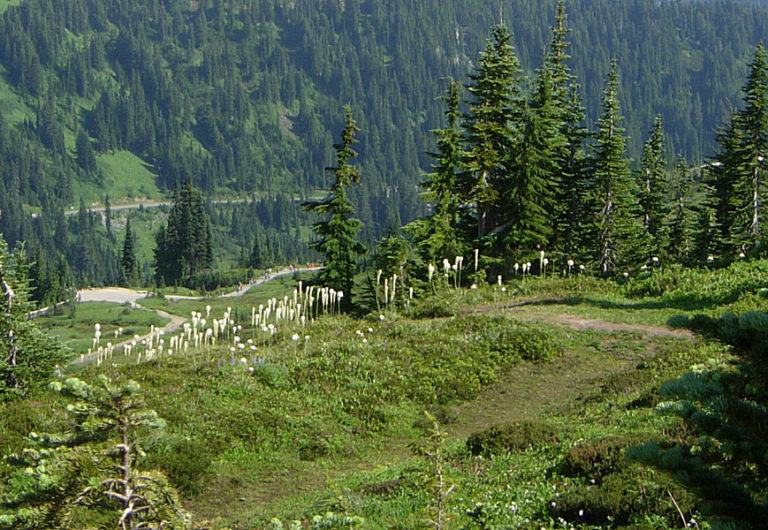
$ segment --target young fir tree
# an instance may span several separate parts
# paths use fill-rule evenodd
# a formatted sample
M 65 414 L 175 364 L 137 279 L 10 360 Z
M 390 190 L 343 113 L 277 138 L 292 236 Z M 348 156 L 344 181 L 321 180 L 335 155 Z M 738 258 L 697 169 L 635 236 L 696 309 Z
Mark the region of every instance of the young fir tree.
M 494 28 L 485 50 L 481 52 L 476 70 L 471 74 L 467 89 L 471 96 L 468 113 L 465 119 L 466 141 L 466 170 L 460 175 L 459 184 L 463 203 L 472 209 L 474 216 L 473 222 L 477 241 L 471 243 L 476 249 L 499 225 L 504 207 L 501 195 L 510 174 L 510 155 L 513 151 L 513 140 L 517 134 L 519 110 L 522 102 L 520 87 L 522 77 L 517 56 L 511 43 L 511 35 L 508 29 L 501 24 Z
M 253 239 L 253 243 L 247 262 L 248 266 L 256 269 L 263 268 L 265 264 L 265 258 L 259 238 L 258 234 L 256 234 Z
M 348 162 L 357 154 L 352 147 L 355 142 L 355 134 L 358 129 L 353 118 L 350 106 L 346 104 L 344 108 L 346 115 L 346 123 L 341 135 L 341 143 L 334 144 L 337 159 L 335 167 L 327 168 L 335 177 L 328 197 L 322 201 L 303 203 L 304 208 L 327 218 L 314 224 L 312 229 L 319 238 L 309 246 L 323 256 L 323 267 L 319 276 L 319 281 L 326 286 L 344 292 L 343 303 L 348 308 L 351 302 L 350 292 L 357 269 L 357 256 L 365 253 L 365 247 L 356 239 L 361 223 L 354 215 L 354 208 L 346 193 L 346 189 L 353 183 L 359 181 L 359 171 Z
M 714 260 L 717 252 L 722 248 L 719 242 L 719 232 L 716 217 L 713 209 L 705 204 L 700 209 L 696 219 L 693 232 L 692 241 L 693 246 L 689 263 L 695 266 L 704 266 Z
M 559 146 L 556 153 L 557 169 L 559 180 L 556 190 L 553 236 L 550 248 L 565 259 L 575 258 L 580 252 L 581 217 L 584 212 L 584 172 L 586 165 L 585 143 L 587 136 L 587 131 L 584 125 L 585 113 L 579 87 L 568 63 L 570 56 L 568 52 L 570 44 L 567 39 L 569 32 L 565 7 L 565 0 L 558 0 L 555 17 L 555 26 L 551 28 L 552 38 L 544 58 L 543 67 L 548 69 L 554 103 L 555 117 L 559 121 L 560 133 L 565 138 L 565 143 Z
M 667 224 L 669 231 L 669 236 L 666 242 L 666 254 L 673 262 L 685 264 L 689 263 L 693 248 L 692 234 L 693 220 L 693 212 L 689 204 L 690 196 L 690 182 L 689 171 L 685 160 L 681 157 L 677 162 L 673 186 L 674 202 L 670 210 Z
M 598 121 L 598 130 L 592 152 L 590 179 L 588 190 L 592 221 L 589 230 L 591 236 L 593 255 L 599 270 L 604 274 L 612 273 L 618 268 L 624 268 L 638 261 L 638 242 L 642 232 L 642 225 L 639 221 L 640 212 L 637 200 L 637 191 L 635 182 L 630 173 L 625 153 L 625 143 L 624 130 L 621 126 L 621 117 L 618 96 L 618 78 L 616 61 L 614 60 L 603 92 L 602 113 Z
M 130 215 L 127 219 L 124 240 L 121 257 L 121 263 L 122 275 L 127 286 L 134 286 L 138 285 L 139 279 L 139 265 L 136 253 L 136 240 L 130 225 Z
M 649 139 L 646 141 L 642 155 L 641 170 L 639 181 L 640 194 L 639 201 L 643 216 L 643 233 L 642 240 L 645 247 L 642 257 L 647 260 L 653 256 L 661 256 L 666 246 L 666 230 L 664 219 L 667 213 L 666 200 L 667 185 L 665 171 L 664 139 L 661 116 L 657 116 Z
M 160 471 L 146 469 L 143 464 L 145 454 L 141 446 L 148 429 L 162 429 L 165 423 L 154 410 L 145 409 L 136 381 L 116 386 L 102 374 L 97 385 L 90 385 L 76 378 L 50 384 L 52 390 L 75 398 L 75 402 L 67 407 L 71 428 L 68 432 L 49 434 L 29 433 L 31 446 L 21 453 L 8 456 L 5 461 L 21 468 L 11 477 L 3 504 L 7 510 L 0 510 L 0 528 L 28 529 L 49 528 L 117 528 L 126 530 L 144 528 L 189 528 L 191 519 L 183 509 L 174 489 Z
M 452 80 L 447 93 L 443 98 L 447 106 L 445 113 L 447 123 L 445 128 L 433 130 L 433 134 L 437 137 L 437 151 L 429 154 L 433 159 L 432 172 L 427 175 L 427 180 L 421 184 L 424 191 L 421 196 L 432 205 L 432 214 L 409 224 L 406 229 L 416 241 L 421 258 L 427 263 L 436 263 L 445 258 L 452 259 L 457 255 L 462 255 L 465 250 L 459 231 L 460 202 L 457 192 L 457 177 L 463 169 L 462 131 L 459 126 L 460 113 L 459 109 L 460 97 L 459 84 Z
M 713 190 L 711 196 L 711 200 L 713 204 L 713 214 L 715 218 L 717 227 L 717 245 L 708 251 L 724 256 L 733 254 L 733 247 L 730 240 L 730 236 L 735 217 L 734 198 L 734 184 L 737 178 L 738 156 L 738 147 L 741 143 L 741 133 L 736 114 L 732 113 L 730 121 L 717 132 L 716 141 L 718 145 L 716 154 L 706 168 L 711 176 Z
M 10 253 L 6 244 L 0 235 L 0 399 L 6 394 L 24 394 L 31 386 L 45 382 L 52 376 L 57 365 L 62 365 L 67 359 L 66 352 L 56 340 L 40 331 L 34 321 L 27 319 L 26 313 L 31 310 L 29 280 L 29 269 L 23 248 Z

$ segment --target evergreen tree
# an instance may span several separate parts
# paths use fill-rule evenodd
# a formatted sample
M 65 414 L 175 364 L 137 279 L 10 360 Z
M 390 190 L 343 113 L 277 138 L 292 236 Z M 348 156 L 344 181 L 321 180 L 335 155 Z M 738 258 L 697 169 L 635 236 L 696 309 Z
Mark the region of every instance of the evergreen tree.
M 768 207 L 766 193 L 766 188 L 768 177 L 768 103 L 768 57 L 762 41 L 756 49 L 745 87 L 743 88 L 745 107 L 738 115 L 738 123 L 741 130 L 741 141 L 737 147 L 736 157 L 738 165 L 735 169 L 734 196 L 735 215 L 731 233 L 731 240 L 741 251 L 745 252 L 762 243 L 768 233 L 765 219 Z
M 476 69 L 471 75 L 467 89 L 471 97 L 465 123 L 467 133 L 466 158 L 466 169 L 461 175 L 459 182 L 463 203 L 472 208 L 477 241 L 472 244 L 476 247 L 499 226 L 501 214 L 504 208 L 502 194 L 510 174 L 510 155 L 514 150 L 513 141 L 518 131 L 522 76 L 518 60 L 511 42 L 511 34 L 504 25 L 496 25 L 485 49 L 480 55 Z
M 690 206 L 690 179 L 687 166 L 683 158 L 679 158 L 676 168 L 673 188 L 674 194 L 674 202 L 672 206 L 667 224 L 669 228 L 669 235 L 665 254 L 674 262 L 687 264 L 692 254 L 693 248 L 692 232 L 693 224 L 693 212 Z
M 607 274 L 638 262 L 638 241 L 642 231 L 642 226 L 638 219 L 640 214 L 635 181 L 632 179 L 625 154 L 625 143 L 624 130 L 621 126 L 621 117 L 618 96 L 618 78 L 616 61 L 614 59 L 603 93 L 602 114 L 598 121 L 598 130 L 592 151 L 591 170 L 588 192 L 593 220 L 589 229 L 591 236 L 593 255 L 601 273 Z
M 79 166 L 88 174 L 94 174 L 97 170 L 96 158 L 87 133 L 82 127 L 78 132 L 76 139 L 76 160 Z
M 421 185 L 424 190 L 422 196 L 432 207 L 432 215 L 409 223 L 406 229 L 416 240 L 420 255 L 425 262 L 437 263 L 446 258 L 451 259 L 457 255 L 463 255 L 464 249 L 459 232 L 459 221 L 460 207 L 457 185 L 457 178 L 463 167 L 462 132 L 459 126 L 460 113 L 459 109 L 460 97 L 459 84 L 452 80 L 447 93 L 443 98 L 447 106 L 445 113 L 447 123 L 445 128 L 433 130 L 434 134 L 437 138 L 437 151 L 429 154 L 433 160 L 432 171 Z
M 705 204 L 700 210 L 697 216 L 695 223 L 693 235 L 693 246 L 691 255 L 690 264 L 696 266 L 703 266 L 713 260 L 716 253 L 720 247 L 716 217 L 713 210 Z
M 154 411 L 144 407 L 139 385 L 133 380 L 121 385 L 115 385 L 102 374 L 97 385 L 90 385 L 76 378 L 51 383 L 49 388 L 76 399 L 67 409 L 71 426 L 69 432 L 48 434 L 30 433 L 31 447 L 6 458 L 7 462 L 20 468 L 10 482 L 9 495 L 4 504 L 12 512 L 0 514 L 0 527 L 22 529 L 82 527 L 85 520 L 94 527 L 130 529 L 149 528 L 186 528 L 190 526 L 190 517 L 183 509 L 176 492 L 160 471 L 146 469 L 143 465 L 145 454 L 141 444 L 148 429 L 161 430 L 166 424 Z
M 664 139 L 661 116 L 657 116 L 650 137 L 647 141 L 643 151 L 639 186 L 640 190 L 639 202 L 643 213 L 643 232 L 642 241 L 646 247 L 643 252 L 643 256 L 646 260 L 653 256 L 660 256 L 666 247 L 666 238 L 664 220 L 667 212 L 666 203 L 667 184 L 665 174 L 664 145 Z
M 248 258 L 247 265 L 250 267 L 257 269 L 264 267 L 265 259 L 263 250 L 257 233 L 253 239 L 253 244 Z
M 553 235 L 554 215 L 556 208 L 555 199 L 559 190 L 559 155 L 566 144 L 561 129 L 549 68 L 545 66 L 539 72 L 537 91 L 530 105 L 523 110 L 519 137 L 515 143 L 511 163 L 511 172 L 502 189 L 502 202 L 505 207 L 496 236 L 497 256 L 504 259 L 507 270 L 515 262 L 538 255 L 541 250 L 548 249 Z
M 65 351 L 57 341 L 39 330 L 34 321 L 26 319 L 26 313 L 32 308 L 29 298 L 29 270 L 23 250 L 18 249 L 11 254 L 4 240 L 0 236 L 0 397 L 9 393 L 24 394 L 30 386 L 46 382 L 53 374 L 55 367 L 64 363 L 67 357 Z
M 166 226 L 161 228 L 156 237 L 155 262 L 155 273 L 157 282 L 167 285 L 175 285 L 182 281 L 189 281 L 199 272 L 211 267 L 213 261 L 210 225 L 199 192 L 193 187 L 188 177 L 180 189 L 176 190 Z
M 306 209 L 328 218 L 313 224 L 313 230 L 319 238 L 309 246 L 323 256 L 323 268 L 319 276 L 319 281 L 326 286 L 344 293 L 344 304 L 349 308 L 350 300 L 350 293 L 357 267 L 356 257 L 365 252 L 365 247 L 356 239 L 361 223 L 354 215 L 353 205 L 347 197 L 346 190 L 351 183 L 359 181 L 359 171 L 348 162 L 358 154 L 351 148 L 355 142 L 355 134 L 358 129 L 353 118 L 349 104 L 345 107 L 346 123 L 341 135 L 341 143 L 333 145 L 337 155 L 336 166 L 328 169 L 335 177 L 328 196 L 324 201 L 303 203 Z
M 126 226 L 124 240 L 121 257 L 121 263 L 122 275 L 127 286 L 137 286 L 139 279 L 139 273 L 140 269 L 136 253 L 136 240 L 130 225 L 130 215 L 126 221 Z
M 732 255 L 733 249 L 730 238 L 735 215 L 734 202 L 734 186 L 737 176 L 736 168 L 738 167 L 737 155 L 738 147 L 741 143 L 741 130 L 736 116 L 732 115 L 728 123 L 717 132 L 718 151 L 706 168 L 712 176 L 712 184 L 713 188 L 712 197 L 714 217 L 717 225 L 717 248 L 712 247 L 707 251 L 723 255 Z
M 768 234 L 764 219 L 768 213 L 766 202 L 766 180 L 768 176 L 768 102 L 768 56 L 762 41 L 757 47 L 750 65 L 746 84 L 742 89 L 745 105 L 742 110 L 732 113 L 729 123 L 717 134 L 718 151 L 711 165 L 715 190 L 716 212 L 726 255 L 738 252 L 747 252 L 759 247 Z
M 557 147 L 556 153 L 558 185 L 555 190 L 555 209 L 553 235 L 551 247 L 566 260 L 577 256 L 580 247 L 581 217 L 584 212 L 584 173 L 586 161 L 585 141 L 588 135 L 584 125 L 585 112 L 576 78 L 568 65 L 570 44 L 567 39 L 569 32 L 565 7 L 565 0 L 558 0 L 555 17 L 555 26 L 551 28 L 552 38 L 543 62 L 542 71 L 547 71 L 552 90 L 554 116 L 559 122 L 560 134 L 566 141 Z

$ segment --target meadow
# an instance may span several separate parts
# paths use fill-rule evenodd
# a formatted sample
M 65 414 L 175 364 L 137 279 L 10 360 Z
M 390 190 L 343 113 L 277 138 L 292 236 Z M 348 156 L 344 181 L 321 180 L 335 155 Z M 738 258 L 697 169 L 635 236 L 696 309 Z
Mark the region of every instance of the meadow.
M 199 528 L 361 527 L 376 528 L 440 528 L 678 528 L 695 520 L 700 528 L 718 528 L 708 499 L 672 472 L 624 457 L 650 443 L 671 445 L 697 439 L 694 429 L 681 418 L 657 411 L 664 383 L 706 366 L 730 374 L 745 363 L 741 349 L 689 322 L 716 324 L 723 315 L 765 311 L 766 261 L 736 263 L 725 269 L 654 269 L 635 277 L 607 280 L 585 276 L 513 278 L 501 285 L 479 285 L 474 289 L 443 286 L 433 294 L 421 293 L 407 307 L 390 304 L 382 312 L 360 317 L 334 314 L 279 323 L 273 333 L 265 333 L 263 323 L 251 327 L 252 309 L 272 298 L 289 297 L 298 280 L 288 277 L 259 286 L 239 299 L 182 300 L 148 299 L 141 305 L 181 315 L 230 313 L 238 335 L 201 350 L 155 356 L 148 362 L 128 361 L 70 368 L 65 373 L 89 380 L 102 373 L 116 380 L 137 380 L 149 406 L 168 422 L 165 431 L 144 441 L 148 467 L 160 468 L 175 486 Z M 9 402 L 0 424 L 0 436 L 8 452 L 22 446 L 27 431 L 61 429 L 63 398 L 41 389 L 27 399 Z M 90 317 L 105 322 L 106 307 L 77 308 L 84 329 Z M 750 395 L 760 404 L 763 384 Z M 12 467 L 2 464 L 0 476 L 8 477 Z M 50 329 L 68 326 L 64 317 Z M 111 326 L 121 323 L 119 310 Z

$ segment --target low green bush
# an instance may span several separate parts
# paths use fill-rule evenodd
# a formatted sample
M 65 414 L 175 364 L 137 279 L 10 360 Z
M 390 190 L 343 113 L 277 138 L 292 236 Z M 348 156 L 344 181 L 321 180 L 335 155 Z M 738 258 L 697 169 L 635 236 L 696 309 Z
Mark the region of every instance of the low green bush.
M 298 444 L 298 450 L 299 458 L 303 461 L 313 461 L 326 456 L 330 455 L 330 446 L 327 440 L 319 437 L 315 437 L 307 440 L 300 440 Z
M 562 353 L 562 347 L 557 343 L 546 333 L 526 326 L 515 325 L 515 326 L 502 330 L 495 343 L 490 346 L 492 351 L 505 355 L 516 357 L 525 361 L 538 362 L 546 361 L 557 356 Z
M 669 527 L 677 527 L 680 522 L 680 516 L 669 495 L 671 493 L 680 508 L 689 518 L 696 505 L 694 496 L 662 473 L 642 470 L 638 468 L 607 475 L 600 484 L 590 484 L 571 486 L 550 502 L 550 515 L 569 521 L 595 525 L 605 525 L 612 528 L 623 526 L 630 528 L 646 527 L 642 520 L 648 514 L 654 514 L 663 518 Z
M 147 462 L 150 466 L 159 468 L 164 472 L 174 487 L 184 496 L 198 495 L 202 490 L 203 479 L 211 463 L 218 455 L 222 447 L 220 441 L 211 439 L 194 438 L 177 440 L 170 444 L 162 452 L 157 448 L 152 452 L 148 453 Z
M 471 434 L 466 443 L 467 448 L 472 455 L 480 455 L 488 457 L 492 455 L 525 450 L 533 446 L 544 443 L 554 443 L 558 442 L 557 431 L 552 425 L 543 422 L 526 420 L 509 424 L 493 426 L 489 429 Z
M 650 435 L 645 433 L 636 433 L 629 435 L 620 435 L 585 441 L 575 445 L 569 449 L 564 459 L 562 469 L 563 475 L 571 477 L 582 477 L 599 483 L 602 478 L 612 473 L 619 472 L 628 466 L 625 460 L 625 451 L 627 447 L 648 440 Z

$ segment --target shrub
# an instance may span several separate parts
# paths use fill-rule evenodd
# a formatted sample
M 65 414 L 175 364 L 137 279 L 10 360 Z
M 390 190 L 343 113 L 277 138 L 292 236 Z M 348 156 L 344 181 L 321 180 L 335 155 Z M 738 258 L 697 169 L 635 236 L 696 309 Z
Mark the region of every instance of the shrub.
M 330 446 L 326 440 L 322 438 L 317 437 L 307 440 L 301 440 L 298 445 L 298 450 L 299 458 L 303 461 L 313 461 L 326 456 L 330 455 Z
M 695 507 L 695 500 L 692 494 L 681 488 L 670 478 L 662 473 L 645 471 L 638 469 L 628 469 L 618 473 L 607 475 L 600 485 L 579 485 L 566 489 L 561 495 L 550 503 L 550 511 L 553 517 L 560 517 L 567 520 L 597 525 L 628 525 L 633 528 L 641 526 L 639 518 L 647 514 L 656 514 L 663 517 L 670 526 L 680 523 L 679 515 L 669 496 L 670 491 L 682 511 L 689 514 Z
M 556 428 L 546 423 L 527 420 L 504 425 L 498 425 L 473 434 L 467 439 L 466 445 L 470 454 L 488 456 L 516 451 L 523 451 L 533 446 L 543 443 L 554 443 L 558 441 Z
M 647 440 L 650 436 L 642 432 L 630 435 L 621 435 L 586 441 L 571 447 L 564 459 L 562 473 L 566 476 L 575 477 L 579 476 L 599 482 L 604 477 L 612 473 L 619 472 L 627 466 L 624 455 L 626 447 Z
M 461 307 L 457 299 L 444 296 L 433 295 L 414 302 L 411 308 L 411 317 L 418 319 L 426 319 L 450 317 L 456 315 Z
M 173 485 L 184 495 L 195 495 L 201 492 L 202 481 L 212 460 L 218 455 L 221 445 L 218 441 L 207 439 L 177 440 L 169 446 L 166 451 L 152 454 L 147 458 L 148 464 L 162 469 L 166 474 Z
M 667 325 L 672 328 L 688 328 L 690 325 L 690 319 L 687 315 L 679 314 L 678 315 L 674 315 L 668 318 Z
M 541 362 L 553 358 L 562 352 L 562 347 L 547 334 L 539 330 L 528 328 L 527 326 L 515 325 L 510 328 L 502 330 L 495 344 L 491 345 L 491 350 L 501 354 L 516 357 L 526 361 Z

